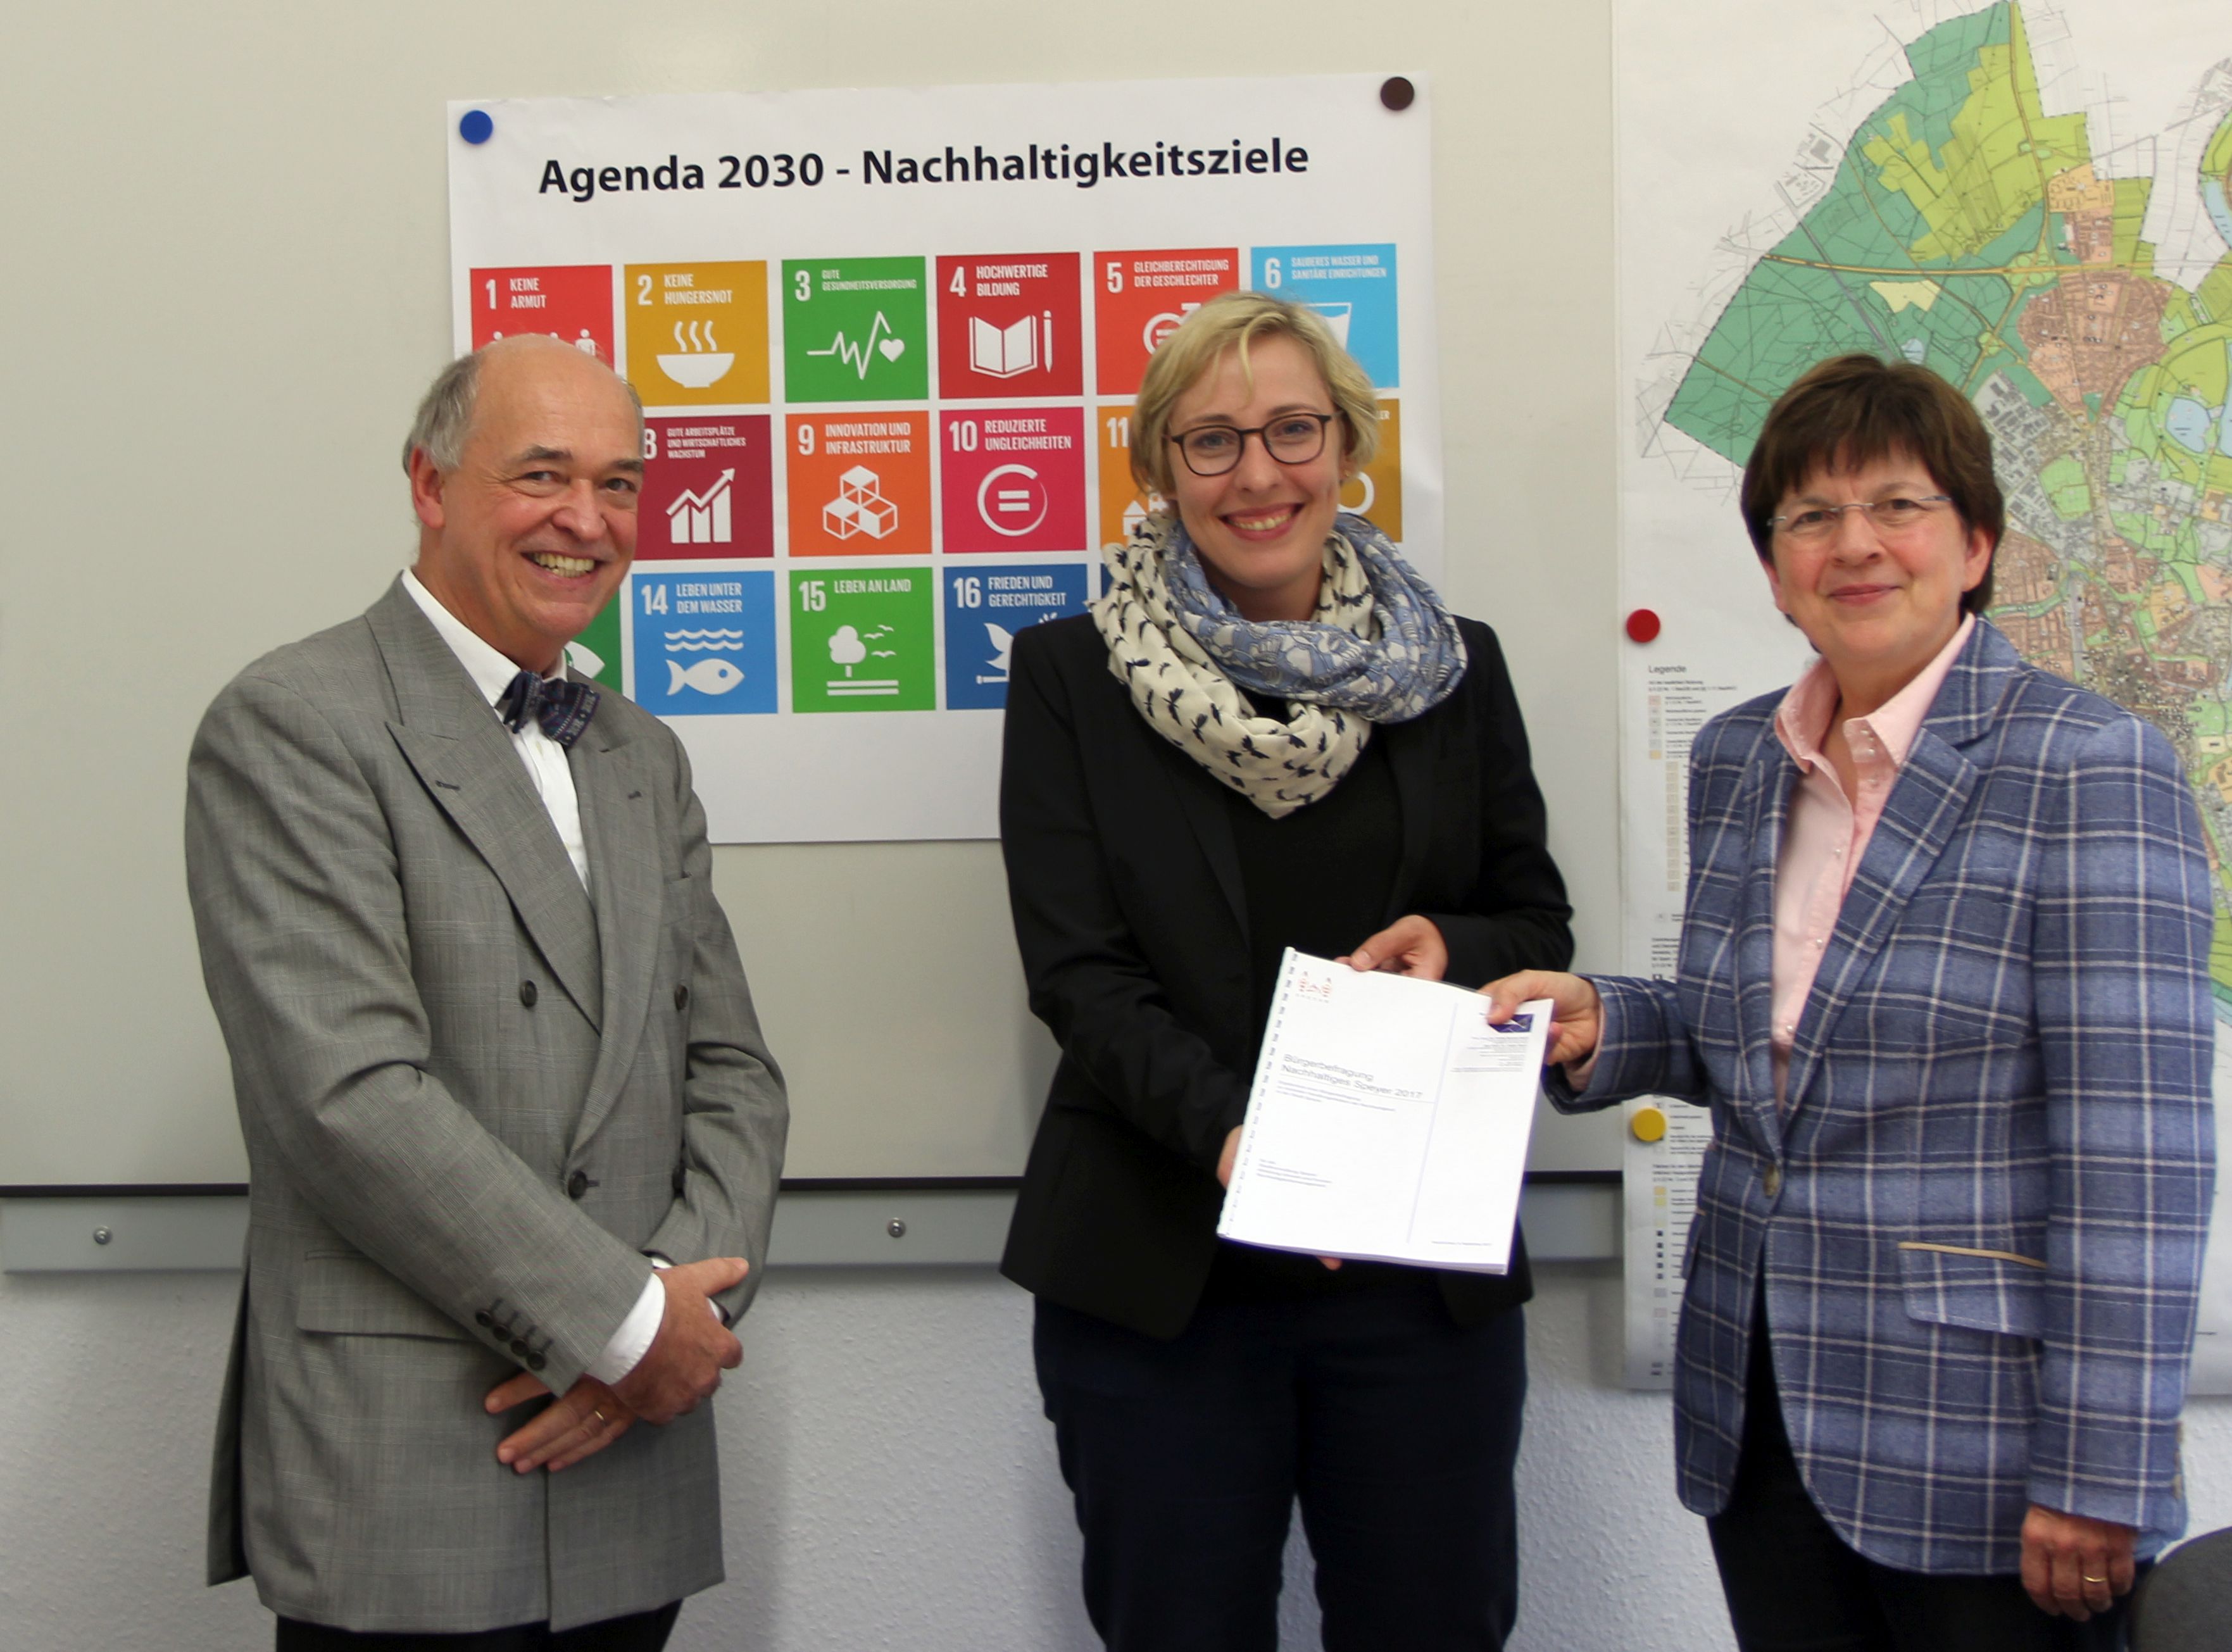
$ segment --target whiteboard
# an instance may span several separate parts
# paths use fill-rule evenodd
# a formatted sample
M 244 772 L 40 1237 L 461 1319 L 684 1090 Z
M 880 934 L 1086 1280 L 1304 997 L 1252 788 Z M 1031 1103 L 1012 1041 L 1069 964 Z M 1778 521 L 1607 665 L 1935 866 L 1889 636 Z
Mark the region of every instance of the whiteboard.
M 522 30 L 516 13 L 407 1 L 353 11 L 247 0 L 228 9 L 41 8 L 11 22 L 11 96 L 0 104 L 10 257 L 0 262 L 0 346 L 10 383 L 0 428 L 17 481 L 0 522 L 0 687 L 13 707 L 0 755 L 0 1189 L 235 1184 L 246 1176 L 222 1049 L 199 983 L 179 848 L 185 756 L 202 708 L 255 655 L 363 610 L 412 554 L 412 523 L 396 455 L 412 407 L 450 349 L 445 165 L 451 99 L 1386 70 L 1429 83 L 1446 496 L 1445 594 L 1499 630 L 1526 709 L 1586 963 L 1616 962 L 1610 36 L 1605 10 L 1424 3 L 1372 16 L 1364 58 L 1353 8 L 1316 0 L 1202 9 L 1157 0 L 1115 10 L 834 0 L 813 7 L 678 5 L 633 14 L 556 0 Z M 996 844 L 957 842 L 723 847 L 715 871 L 795 1106 L 789 1175 L 820 1179 L 1009 1176 L 1019 1172 L 1054 1053 L 1022 1003 Z M 1619 1162 L 1610 1123 L 1544 1118 L 1534 1138 L 1538 1169 L 1610 1169 Z

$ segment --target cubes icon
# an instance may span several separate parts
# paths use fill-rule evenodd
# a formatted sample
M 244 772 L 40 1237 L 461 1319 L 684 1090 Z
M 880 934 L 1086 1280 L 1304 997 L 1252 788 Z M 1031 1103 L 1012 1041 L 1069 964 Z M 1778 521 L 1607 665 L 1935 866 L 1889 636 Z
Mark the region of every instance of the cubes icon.
M 880 494 L 880 477 L 866 466 L 855 466 L 841 474 L 839 479 L 839 497 L 824 504 L 821 522 L 826 531 L 841 541 L 863 533 L 879 541 L 889 535 L 898 527 L 898 508 Z

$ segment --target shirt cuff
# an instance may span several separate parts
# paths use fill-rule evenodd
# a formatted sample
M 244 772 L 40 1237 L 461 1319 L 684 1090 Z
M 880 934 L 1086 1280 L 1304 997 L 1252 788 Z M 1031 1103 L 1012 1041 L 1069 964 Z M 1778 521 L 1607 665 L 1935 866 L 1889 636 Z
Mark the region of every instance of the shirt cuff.
M 655 1339 L 663 1320 L 665 1291 L 654 1273 L 646 1279 L 644 1289 L 634 1305 L 601 1351 L 586 1368 L 586 1374 L 609 1386 L 626 1377 L 641 1360 Z

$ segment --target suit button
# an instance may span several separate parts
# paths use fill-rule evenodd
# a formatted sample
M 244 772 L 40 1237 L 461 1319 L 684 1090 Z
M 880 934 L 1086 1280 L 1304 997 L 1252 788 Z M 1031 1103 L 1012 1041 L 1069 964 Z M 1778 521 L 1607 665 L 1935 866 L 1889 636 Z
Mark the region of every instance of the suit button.
M 518 991 L 520 1001 L 523 1006 L 533 1007 L 537 1001 L 538 991 L 535 982 L 531 980 L 523 980 L 520 984 Z
M 490 1313 L 483 1310 L 477 1312 L 475 1316 L 476 1323 L 483 1328 L 490 1328 L 494 1324 Z
M 1782 1185 L 1782 1174 L 1780 1165 L 1769 1164 L 1763 1172 L 1762 1180 L 1763 1189 L 1767 1196 L 1771 1199 L 1778 1197 Z
M 530 1352 L 525 1357 L 525 1363 L 531 1370 L 539 1371 L 544 1369 L 547 1362 L 545 1356 L 538 1352 Z
M 688 986 L 678 984 L 673 991 L 673 1002 L 678 1010 L 686 1007 L 690 994 Z
M 577 1169 L 568 1180 L 566 1189 L 570 1198 L 577 1202 L 584 1197 L 591 1183 L 585 1171 Z
M 528 1345 L 523 1339 L 514 1339 L 509 1346 L 512 1355 L 524 1359 L 529 1352 Z

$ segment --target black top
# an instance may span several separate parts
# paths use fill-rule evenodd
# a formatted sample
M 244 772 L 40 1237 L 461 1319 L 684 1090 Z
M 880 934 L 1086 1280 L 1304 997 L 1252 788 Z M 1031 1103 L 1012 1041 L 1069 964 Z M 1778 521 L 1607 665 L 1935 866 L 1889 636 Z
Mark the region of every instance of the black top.
M 1286 947 L 1327 958 L 1344 956 L 1379 928 L 1400 848 L 1400 813 L 1384 743 L 1375 731 L 1351 769 L 1326 797 L 1275 820 L 1237 793 L 1226 793 L 1249 917 L 1254 1028 L 1249 1071 L 1251 1079 Z M 1220 1241 L 1203 1299 L 1263 1301 L 1376 1288 L 1400 1271 L 1391 1265 L 1351 1261 L 1332 1271 L 1311 1256 Z M 1248 695 L 1258 715 L 1284 719 L 1285 704 Z
M 1007 1276 L 1052 1301 L 1159 1338 L 1182 1331 L 1210 1279 L 1223 1193 L 1214 1170 L 1226 1136 L 1243 1120 L 1271 970 L 1288 942 L 1339 955 L 1404 913 L 1422 912 L 1439 927 L 1450 950 L 1449 980 L 1473 987 L 1522 968 L 1562 968 L 1570 958 L 1569 906 L 1546 846 L 1543 803 L 1531 773 L 1523 725 L 1493 632 L 1461 620 L 1470 666 L 1454 692 L 1420 718 L 1377 728 L 1361 771 L 1285 822 L 1270 823 L 1145 722 L 1108 666 L 1106 647 L 1089 615 L 1028 627 L 1016 636 L 1004 730 L 1000 817 L 1010 897 L 1030 1002 L 1061 1048 L 1002 1262 Z M 1472 1325 L 1530 1294 L 1522 1254 L 1509 1275 L 1437 1274 L 1453 1316 Z

